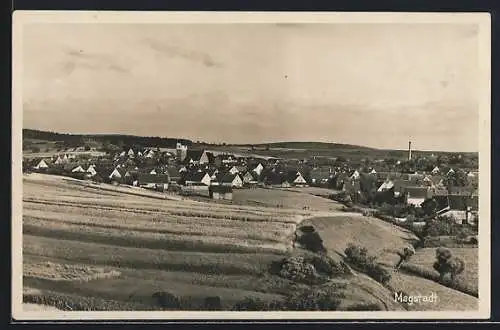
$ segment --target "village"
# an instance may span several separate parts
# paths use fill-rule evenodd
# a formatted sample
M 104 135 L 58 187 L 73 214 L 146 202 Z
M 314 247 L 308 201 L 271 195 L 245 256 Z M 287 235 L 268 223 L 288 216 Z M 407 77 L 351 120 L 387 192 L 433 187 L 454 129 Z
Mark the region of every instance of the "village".
M 99 156 L 89 156 L 83 147 L 73 148 L 46 158 L 24 159 L 23 172 L 37 172 L 71 177 L 94 182 L 133 186 L 165 193 L 217 200 L 232 201 L 234 190 L 259 188 L 278 189 L 298 189 L 308 187 L 319 187 L 330 193 L 326 196 L 362 211 L 383 211 L 397 221 L 404 222 L 412 217 L 414 225 L 425 224 L 424 220 L 432 219 L 443 215 L 453 219 L 457 223 L 477 228 L 478 216 L 478 171 L 472 166 L 463 165 L 461 154 L 451 160 L 433 155 L 426 157 L 412 157 L 411 141 L 408 146 L 407 159 L 399 160 L 392 159 L 353 161 L 339 157 L 325 157 L 313 156 L 306 159 L 291 159 L 250 155 L 238 155 L 234 153 L 197 148 L 193 149 L 178 142 L 175 148 L 141 147 L 128 147 L 116 152 L 109 152 Z

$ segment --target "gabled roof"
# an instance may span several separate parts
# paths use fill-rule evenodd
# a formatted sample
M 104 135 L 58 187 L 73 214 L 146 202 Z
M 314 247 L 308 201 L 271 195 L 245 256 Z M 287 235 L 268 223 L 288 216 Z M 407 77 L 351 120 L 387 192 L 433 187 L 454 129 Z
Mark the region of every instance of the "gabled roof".
M 239 174 L 232 174 L 229 172 L 227 173 L 219 173 L 216 177 L 216 181 L 222 183 L 232 183 L 237 176 L 239 176 Z
M 191 171 L 187 173 L 186 174 L 183 179 L 186 181 L 200 182 L 207 173 L 204 171 L 198 172 L 200 171 Z

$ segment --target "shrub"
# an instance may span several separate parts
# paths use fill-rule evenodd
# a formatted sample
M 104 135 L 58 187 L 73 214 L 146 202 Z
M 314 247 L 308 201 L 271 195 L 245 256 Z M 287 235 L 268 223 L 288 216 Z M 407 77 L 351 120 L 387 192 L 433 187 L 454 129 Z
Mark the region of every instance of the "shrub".
M 165 309 L 179 309 L 181 308 L 179 300 L 176 296 L 168 292 L 155 292 L 152 296 L 156 301 L 159 306 Z
M 312 284 L 317 282 L 320 278 L 320 276 L 317 272 L 315 268 L 312 264 L 305 261 L 304 257 L 298 256 L 300 257 L 291 257 L 283 261 L 279 275 L 284 278 L 297 282 L 308 283 Z
M 457 275 L 461 274 L 465 269 L 465 262 L 460 258 L 453 256 L 450 250 L 442 247 L 436 248 L 436 260 L 432 267 L 439 272 L 440 276 L 440 281 L 443 281 L 446 275 L 449 274 L 451 279 L 451 282 L 454 283 Z
M 320 311 L 337 310 L 341 302 L 341 299 L 346 296 L 338 290 L 339 288 L 333 285 L 326 285 L 318 288 L 299 290 L 293 290 L 286 298 L 286 306 L 288 310 L 299 311 Z
M 385 285 L 389 282 L 392 276 L 391 272 L 376 262 L 376 256 L 370 255 L 369 256 L 368 251 L 366 248 L 351 244 L 349 244 L 345 251 L 347 261 L 353 264 L 359 268 L 363 272 L 377 281 Z
M 326 249 L 323 244 L 323 241 L 320 236 L 316 231 L 312 231 L 314 232 L 305 233 L 302 235 L 298 237 L 297 242 L 309 250 L 316 253 L 325 253 Z
M 315 268 L 318 273 L 323 274 L 332 277 L 332 276 L 341 275 L 346 273 L 346 269 L 344 264 L 338 262 L 331 258 L 327 256 L 321 255 L 315 255 L 309 258 L 306 258 L 306 261 L 312 264 Z
M 204 305 L 205 309 L 210 310 L 220 310 L 222 309 L 221 298 L 218 296 L 215 296 L 211 297 L 206 297 L 204 301 Z

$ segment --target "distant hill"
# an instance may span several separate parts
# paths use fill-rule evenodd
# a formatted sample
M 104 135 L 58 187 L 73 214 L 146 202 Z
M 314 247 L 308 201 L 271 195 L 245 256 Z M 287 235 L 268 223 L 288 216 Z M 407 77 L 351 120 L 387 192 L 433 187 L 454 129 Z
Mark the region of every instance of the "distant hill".
M 259 148 L 263 148 L 267 147 L 272 148 L 295 149 L 309 149 L 313 150 L 328 149 L 347 149 L 370 150 L 376 150 L 375 148 L 371 148 L 362 146 L 346 144 L 335 143 L 319 142 L 272 142 L 274 143 L 260 144 L 256 144 L 252 146 Z M 242 146 L 250 147 L 253 145 L 247 144 Z
M 146 147 L 151 146 L 166 148 L 175 148 L 177 142 L 180 142 L 189 146 L 193 144 L 191 140 L 183 139 L 159 137 L 147 137 L 130 135 L 112 134 L 71 134 L 50 132 L 30 129 L 23 129 L 23 140 L 31 139 L 34 140 L 40 140 L 56 142 L 63 142 L 69 144 L 74 144 L 83 143 L 88 140 L 93 140 L 97 142 L 128 146 L 137 145 Z

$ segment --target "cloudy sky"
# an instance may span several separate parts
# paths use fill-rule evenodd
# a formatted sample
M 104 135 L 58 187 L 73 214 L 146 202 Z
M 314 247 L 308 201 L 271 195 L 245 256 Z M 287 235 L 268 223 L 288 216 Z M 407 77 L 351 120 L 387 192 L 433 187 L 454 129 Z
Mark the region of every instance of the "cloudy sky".
M 210 142 L 251 143 L 279 141 L 318 141 L 356 144 L 384 148 L 406 148 L 408 139 L 412 140 L 415 148 L 423 150 L 478 151 L 477 29 L 474 25 L 456 24 L 297 24 L 60 24 L 31 24 L 23 27 L 23 126 L 27 128 L 74 133 L 119 133 L 153 136 L 180 137 Z

